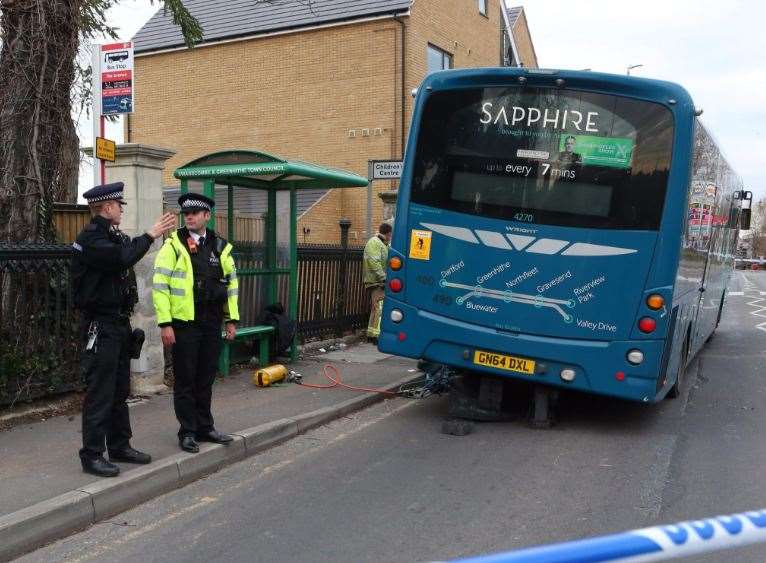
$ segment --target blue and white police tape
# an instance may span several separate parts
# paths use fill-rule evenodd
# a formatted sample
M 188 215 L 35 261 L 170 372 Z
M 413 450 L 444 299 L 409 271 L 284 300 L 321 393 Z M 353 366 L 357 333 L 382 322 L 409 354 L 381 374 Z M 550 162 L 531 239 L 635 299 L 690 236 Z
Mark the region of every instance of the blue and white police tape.
M 704 520 L 684 522 L 673 525 L 652 527 L 606 536 L 529 548 L 506 553 L 455 560 L 454 563 L 589 563 L 614 561 L 635 563 L 666 560 L 737 547 L 766 541 L 766 509 L 733 515 L 716 517 Z

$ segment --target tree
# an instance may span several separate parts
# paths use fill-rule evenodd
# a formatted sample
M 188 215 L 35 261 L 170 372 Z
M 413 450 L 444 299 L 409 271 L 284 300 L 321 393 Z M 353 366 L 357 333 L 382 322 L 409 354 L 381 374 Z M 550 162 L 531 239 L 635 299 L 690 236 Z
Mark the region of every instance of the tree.
M 106 23 L 106 11 L 120 0 L 0 0 L 0 243 L 49 242 L 53 240 L 52 205 L 54 201 L 75 201 L 79 164 L 78 139 L 72 116 L 73 103 L 87 104 L 91 75 L 90 58 L 82 55 L 81 46 L 98 37 L 116 38 L 115 29 Z M 28 270 L 0 272 L 0 400 L 4 394 L 15 399 L 29 395 L 34 380 L 55 387 L 53 379 L 47 378 L 63 361 L 71 341 L 61 342 L 51 337 L 51 302 L 65 303 L 69 285 L 63 282 L 66 272 L 55 275 L 42 269 L 32 268 Z M 180 0 L 164 0 L 165 9 L 169 10 L 190 46 L 202 38 L 202 29 Z M 42 297 L 55 294 L 56 299 Z
M 117 37 L 114 27 L 105 22 L 106 11 L 120 0 L 0 0 L 0 242 L 40 242 L 52 240 L 52 205 L 54 201 L 73 201 L 76 196 L 79 163 L 78 140 L 71 110 L 79 94 L 82 102 L 87 99 L 91 75 L 90 68 L 78 61 L 81 46 L 98 36 Z M 190 47 L 202 38 L 202 27 L 180 0 L 164 0 L 164 9 L 169 11 Z

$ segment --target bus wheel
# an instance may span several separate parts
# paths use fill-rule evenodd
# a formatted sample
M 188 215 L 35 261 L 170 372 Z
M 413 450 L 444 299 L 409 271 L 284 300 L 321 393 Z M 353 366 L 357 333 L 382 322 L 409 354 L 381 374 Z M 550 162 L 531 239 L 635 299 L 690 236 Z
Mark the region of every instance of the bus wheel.
M 667 396 L 674 399 L 681 395 L 681 390 L 685 377 L 689 345 L 688 335 L 681 350 L 681 356 L 679 362 L 678 374 L 676 379 Z

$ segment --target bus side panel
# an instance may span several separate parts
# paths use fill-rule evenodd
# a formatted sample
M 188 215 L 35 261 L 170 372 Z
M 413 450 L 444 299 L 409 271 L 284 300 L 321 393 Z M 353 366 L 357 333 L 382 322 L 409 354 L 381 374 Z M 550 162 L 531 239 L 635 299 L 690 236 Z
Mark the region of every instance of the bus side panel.
M 698 353 L 716 328 L 728 283 L 734 266 L 733 260 L 735 247 L 739 204 L 732 198 L 735 191 L 741 189 L 740 182 L 727 163 L 713 139 L 698 120 L 695 131 L 693 167 L 689 193 L 689 208 L 684 240 L 684 256 L 689 259 L 699 295 L 691 333 L 690 359 Z
M 647 280 L 647 288 L 672 284 L 672 303 L 668 304 L 671 320 L 663 353 L 661 369 L 658 374 L 656 402 L 665 397 L 676 380 L 681 360 L 681 352 L 692 322 L 696 315 L 702 276 L 695 256 L 687 253 L 686 235 L 689 216 L 690 189 L 693 166 L 694 142 L 696 131 L 693 104 L 683 108 L 679 107 L 675 113 L 677 135 L 673 149 L 673 163 L 688 163 L 687 166 L 674 165 L 672 174 L 669 180 L 669 193 L 671 197 L 666 198 L 662 228 L 664 235 L 659 237 L 653 260 L 653 265 Z

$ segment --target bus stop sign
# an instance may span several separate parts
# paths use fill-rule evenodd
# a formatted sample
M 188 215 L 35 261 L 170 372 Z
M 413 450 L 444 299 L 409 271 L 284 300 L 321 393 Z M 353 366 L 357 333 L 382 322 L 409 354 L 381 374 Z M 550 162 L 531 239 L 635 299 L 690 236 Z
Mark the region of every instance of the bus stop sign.
M 132 42 L 124 42 L 100 46 L 99 75 L 93 78 L 100 81 L 101 89 L 101 114 L 106 115 L 133 113 L 134 89 L 133 75 L 134 57 L 134 48 Z

